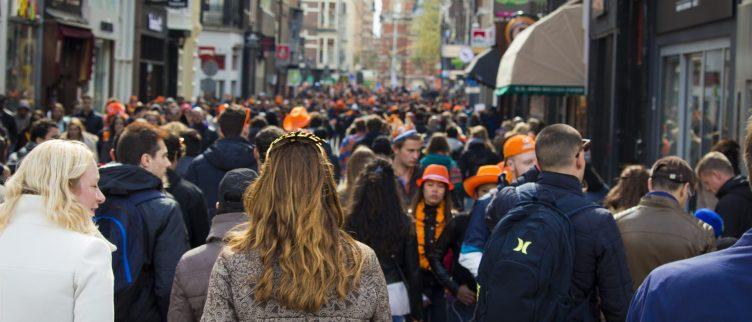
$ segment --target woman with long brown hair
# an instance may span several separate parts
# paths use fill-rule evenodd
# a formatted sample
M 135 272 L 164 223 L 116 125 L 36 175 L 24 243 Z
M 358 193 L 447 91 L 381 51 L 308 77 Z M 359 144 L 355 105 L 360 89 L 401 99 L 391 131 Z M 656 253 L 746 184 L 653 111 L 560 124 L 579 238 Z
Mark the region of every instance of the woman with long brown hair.
M 650 175 L 643 165 L 631 165 L 624 168 L 620 176 L 619 181 L 616 186 L 609 191 L 604 200 L 604 206 L 614 214 L 633 207 L 639 203 L 641 198 L 648 193 L 648 180 Z
M 282 319 L 301 320 L 317 318 L 357 321 L 391 321 L 385 279 L 374 251 L 350 237 L 343 229 L 345 218 L 337 196 L 332 167 L 322 147 L 324 141 L 313 135 L 294 131 L 272 142 L 258 180 L 251 185 L 244 195 L 244 205 L 249 218 L 246 228 L 229 236 L 228 245 L 218 259 L 212 272 L 202 321 L 252 321 L 268 319 Z

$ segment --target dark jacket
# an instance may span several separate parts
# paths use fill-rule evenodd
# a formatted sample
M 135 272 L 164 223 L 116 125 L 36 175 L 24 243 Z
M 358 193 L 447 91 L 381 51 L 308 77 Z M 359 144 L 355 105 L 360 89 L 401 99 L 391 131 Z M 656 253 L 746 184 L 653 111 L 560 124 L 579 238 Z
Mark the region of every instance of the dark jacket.
M 231 213 L 222 213 L 215 216 L 212 220 L 211 227 L 205 245 L 193 249 L 184 254 L 177 266 L 170 299 L 170 306 L 168 316 L 168 321 L 181 322 L 199 321 L 202 315 L 206 297 L 210 275 L 215 262 L 224 244 L 222 240 L 227 232 L 238 225 L 247 222 L 248 216 L 242 212 L 235 212 Z
M 653 271 L 647 278 L 635 294 L 630 307 L 627 321 L 688 321 L 752 321 L 752 311 L 750 307 L 750 292 L 752 292 L 752 275 L 748 272 L 752 264 L 752 231 L 747 231 L 733 247 L 727 249 L 664 265 Z
M 188 244 L 182 215 L 179 204 L 171 197 L 148 200 L 139 206 L 145 215 L 144 221 L 146 240 L 146 248 L 152 251 L 152 255 L 140 276 L 143 277 L 140 294 L 134 301 L 127 310 L 128 317 L 125 321 L 166 321 L 168 311 L 170 292 L 176 266 L 181 256 L 188 248 Z M 100 189 L 106 197 L 117 195 L 125 197 L 135 192 L 152 189 L 162 190 L 162 180 L 138 166 L 117 164 L 113 164 L 100 168 Z M 116 314 L 120 308 L 115 307 Z
M 456 296 L 460 285 L 466 285 L 470 290 L 475 292 L 476 288 L 476 284 L 475 280 L 470 272 L 459 264 L 459 258 L 461 246 L 470 218 L 469 214 L 457 215 L 447 224 L 439 238 L 434 245 L 434 247 L 429 255 L 429 259 L 433 273 L 444 288 L 450 291 Z M 444 258 L 449 251 L 452 251 L 452 262 L 451 269 L 448 271 L 443 262 Z
M 739 238 L 748 230 L 752 227 L 752 191 L 750 188 L 749 181 L 743 176 L 737 176 L 727 181 L 721 188 L 716 195 L 718 200 L 715 210 L 721 217 L 724 223 L 723 237 L 732 237 Z
M 420 269 L 418 261 L 418 251 L 417 242 L 414 230 L 413 228 L 407 237 L 403 239 L 402 247 L 397 252 L 388 258 L 383 258 L 377 254 L 381 268 L 384 274 L 387 284 L 397 283 L 401 281 L 405 282 L 410 300 L 411 317 L 416 320 L 421 320 L 422 316 L 422 300 L 421 296 L 422 286 L 420 276 Z
M 577 304 L 585 301 L 589 302 L 593 320 L 598 321 L 602 312 L 607 321 L 624 321 L 632 294 L 632 284 L 623 245 L 618 227 L 611 213 L 603 208 L 590 208 L 575 214 L 570 218 L 575 232 L 575 245 L 574 274 L 572 280 L 572 294 Z M 585 198 L 580 181 L 575 177 L 558 173 L 542 172 L 536 182 L 553 193 L 557 200 L 569 194 Z M 514 188 L 509 187 L 501 190 L 492 202 L 502 206 L 498 208 L 489 208 L 489 212 L 503 210 L 505 214 L 510 208 L 506 205 L 517 205 L 517 197 Z
M 201 151 L 203 152 L 207 150 L 215 141 L 219 139 L 219 135 L 214 131 L 207 126 L 209 125 L 202 123 L 192 126 L 193 130 L 194 128 L 201 136 Z
M 83 122 L 85 126 L 87 132 L 94 134 L 98 134 L 102 130 L 104 126 L 103 117 L 95 112 L 93 111 L 87 115 L 84 111 L 74 116 L 80 118 Z
M 194 248 L 204 244 L 210 227 L 210 221 L 207 210 L 207 206 L 202 191 L 196 186 L 190 182 L 184 179 L 172 169 L 168 169 L 167 174 L 169 185 L 166 190 L 173 195 L 176 200 L 180 205 L 189 240 L 190 248 Z
M 468 142 L 467 148 L 461 155 L 458 164 L 461 170 L 463 178 L 469 178 L 475 175 L 479 167 L 485 165 L 492 165 L 497 164 L 501 161 L 498 155 L 488 148 L 482 140 L 474 139 Z
M 29 142 L 16 152 L 12 153 L 8 158 L 7 165 L 11 171 L 11 173 L 15 173 L 20 163 L 38 144 L 34 142 Z
M 220 181 L 228 171 L 239 168 L 247 168 L 256 170 L 256 162 L 253 156 L 253 148 L 244 138 L 224 138 L 217 141 L 203 153 L 195 158 L 188 168 L 185 178 L 198 186 L 203 193 L 206 200 L 208 213 L 212 214 L 217 201 L 218 187 Z
M 653 192 L 643 197 L 637 206 L 615 215 L 616 220 L 622 237 L 633 282 L 633 290 L 636 290 L 651 271 L 663 264 L 692 257 L 706 253 L 715 249 L 715 238 L 710 226 L 703 223 L 692 215 L 685 212 L 683 208 L 674 197 L 664 192 Z

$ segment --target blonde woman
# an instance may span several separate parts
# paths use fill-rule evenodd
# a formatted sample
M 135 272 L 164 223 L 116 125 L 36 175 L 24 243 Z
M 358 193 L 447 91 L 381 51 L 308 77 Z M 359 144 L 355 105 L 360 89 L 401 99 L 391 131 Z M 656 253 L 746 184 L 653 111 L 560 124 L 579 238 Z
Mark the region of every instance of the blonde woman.
M 88 149 L 94 153 L 95 161 L 99 162 L 98 161 L 97 146 L 99 138 L 96 135 L 86 132 L 86 128 L 81 120 L 77 118 L 72 118 L 68 125 L 67 131 L 62 134 L 59 138 L 66 140 L 79 141 L 84 143 Z
M 3 322 L 30 321 L 112 321 L 114 317 L 114 306 L 113 301 L 114 281 L 111 266 L 111 252 L 115 249 L 99 232 L 92 220 L 95 210 L 105 199 L 98 187 L 98 170 L 92 153 L 83 143 L 75 141 L 51 140 L 40 144 L 26 156 L 17 171 L 6 184 L 5 203 L 0 204 L 0 318 Z
M 325 142 L 314 135 L 294 132 L 279 138 L 272 143 L 262 167 L 260 176 L 244 194 L 244 204 L 249 220 L 246 228 L 230 236 L 227 246 L 216 262 L 211 275 L 202 322 L 233 321 L 288 320 L 391 321 L 391 317 L 386 284 L 378 259 L 371 248 L 356 241 L 343 230 L 345 218 L 337 197 L 332 168 L 322 146 Z

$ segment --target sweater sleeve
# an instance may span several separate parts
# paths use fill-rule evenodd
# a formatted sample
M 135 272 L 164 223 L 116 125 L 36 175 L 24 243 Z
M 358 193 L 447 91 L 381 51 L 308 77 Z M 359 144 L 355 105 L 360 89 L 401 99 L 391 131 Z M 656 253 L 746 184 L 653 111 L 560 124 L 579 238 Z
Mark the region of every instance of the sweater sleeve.
M 222 322 L 239 321 L 234 307 L 230 282 L 230 274 L 226 266 L 226 257 L 221 253 L 214 266 L 210 278 L 207 292 L 207 296 L 201 321 L 204 322 Z
M 88 244 L 84 250 L 82 258 L 77 267 L 74 278 L 74 312 L 73 317 L 75 322 L 113 321 L 114 317 L 114 278 L 111 265 L 111 252 L 109 247 L 102 241 L 97 240 Z

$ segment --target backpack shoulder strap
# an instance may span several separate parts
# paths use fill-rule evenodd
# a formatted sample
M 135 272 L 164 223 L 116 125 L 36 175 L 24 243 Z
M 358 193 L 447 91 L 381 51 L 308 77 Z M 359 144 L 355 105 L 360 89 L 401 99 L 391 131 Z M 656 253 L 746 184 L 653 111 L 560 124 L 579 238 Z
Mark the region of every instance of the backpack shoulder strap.
M 555 202 L 556 207 L 563 213 L 568 217 L 570 217 L 584 210 L 592 208 L 598 208 L 598 205 L 588 200 L 584 197 L 570 195 L 563 198 L 558 198 Z

